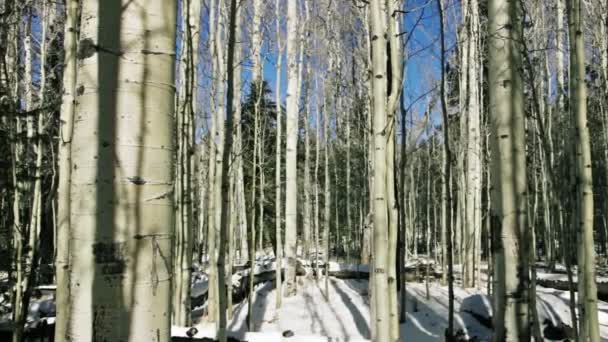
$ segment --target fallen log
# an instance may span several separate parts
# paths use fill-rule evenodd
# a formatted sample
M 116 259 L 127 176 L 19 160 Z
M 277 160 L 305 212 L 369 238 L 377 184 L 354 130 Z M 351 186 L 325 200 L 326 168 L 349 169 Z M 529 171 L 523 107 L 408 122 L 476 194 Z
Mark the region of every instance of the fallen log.
M 555 277 L 539 276 L 536 281 L 538 286 L 539 285 L 547 288 L 551 288 L 563 291 L 569 291 L 570 287 L 568 280 L 561 277 Z M 599 280 L 601 281 L 597 281 L 597 295 L 599 300 L 608 301 L 608 282 L 603 281 Z M 575 278 L 572 285 L 576 293 L 577 290 L 577 281 Z

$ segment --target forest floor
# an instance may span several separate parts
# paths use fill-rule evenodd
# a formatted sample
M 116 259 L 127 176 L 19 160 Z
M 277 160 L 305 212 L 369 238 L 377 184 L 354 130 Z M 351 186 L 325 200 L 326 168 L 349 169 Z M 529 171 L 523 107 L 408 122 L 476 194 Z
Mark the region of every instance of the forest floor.
M 253 328 L 247 326 L 248 304 L 246 299 L 234 305 L 234 316 L 228 323 L 229 335 L 241 340 L 252 342 L 294 341 L 299 342 L 336 341 L 369 341 L 370 335 L 368 283 L 367 279 L 342 279 L 329 277 L 329 296 L 325 295 L 325 278 L 315 280 L 307 266 L 309 273 L 298 278 L 297 296 L 282 299 L 282 308 L 276 309 L 276 292 L 273 281 L 264 281 L 256 286 L 253 304 Z M 406 322 L 400 325 L 402 340 L 421 342 L 444 340 L 444 333 L 448 323 L 448 288 L 437 282 L 429 282 L 428 299 L 425 282 L 407 282 Z M 558 289 L 568 279 L 559 267 L 554 273 L 539 267 L 537 280 L 549 280 L 549 287 L 537 286 L 537 309 L 541 325 L 540 330 L 547 341 L 563 340 L 567 338 L 567 326 L 572 326 L 569 305 L 569 292 L 565 289 Z M 455 331 L 461 331 L 462 340 L 491 341 L 491 304 L 486 295 L 485 273 L 482 272 L 482 287 L 465 289 L 456 284 L 455 289 Z M 38 287 L 40 296 L 33 298 L 28 317 L 29 325 L 44 320 L 50 324 L 54 321 L 54 285 Z M 602 341 L 608 341 L 608 302 L 599 300 L 598 311 Z M 199 320 L 195 326 L 198 330 L 197 338 L 215 336 L 214 325 Z M 7 322 L 10 316 L 10 307 L 5 293 L 0 299 L 0 325 Z M 269 259 L 256 265 L 255 274 L 274 272 L 274 263 Z M 206 291 L 205 276 L 194 286 L 193 293 Z M 173 327 L 173 336 L 185 336 L 188 328 Z M 608 277 L 598 277 L 598 290 L 608 283 Z M 361 269 L 346 264 L 342 269 Z M 287 332 L 293 336 L 286 338 L 282 335 Z M 330 270 L 340 268 L 335 265 L 330 265 Z M 460 275 L 456 266 L 456 279 Z
M 325 341 L 369 341 L 370 337 L 368 290 L 368 281 L 364 279 L 341 279 L 329 277 L 329 297 L 325 295 L 325 279 L 316 280 L 311 276 L 299 277 L 297 296 L 283 299 L 282 308 L 276 309 L 276 292 L 272 281 L 265 282 L 257 286 L 253 304 L 253 328 L 249 330 L 247 325 L 248 305 L 246 300 L 235 306 L 233 319 L 229 321 L 229 334 L 239 339 L 251 342 L 264 341 L 306 341 L 310 342 Z M 407 282 L 407 307 L 406 322 L 400 325 L 402 340 L 421 342 L 444 341 L 444 333 L 448 323 L 448 288 L 436 282 L 429 283 L 429 294 L 427 300 L 426 283 Z M 487 297 L 485 288 L 464 289 L 455 285 L 455 331 L 460 331 L 462 340 L 483 341 L 491 341 L 491 303 Z M 563 325 L 571 326 L 571 319 L 569 307 L 569 292 L 552 288 L 537 286 L 537 309 L 541 325 L 540 330 L 546 341 L 565 340 L 568 336 L 568 328 Z M 602 341 L 608 341 L 608 302 L 599 301 L 599 314 Z M 198 322 L 199 333 L 196 337 L 213 336 L 214 330 L 212 324 Z M 281 336 L 288 331 L 294 334 L 287 339 Z M 256 333 L 246 333 L 250 330 Z

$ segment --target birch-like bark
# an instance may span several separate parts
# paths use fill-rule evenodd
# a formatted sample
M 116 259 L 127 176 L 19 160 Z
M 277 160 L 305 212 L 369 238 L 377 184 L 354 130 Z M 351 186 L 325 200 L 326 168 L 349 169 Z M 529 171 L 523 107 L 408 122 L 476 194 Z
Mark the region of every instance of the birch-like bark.
M 445 38 L 444 5 L 442 0 L 437 0 L 437 6 L 439 13 L 439 18 L 441 41 L 441 71 L 440 98 L 442 113 L 443 137 L 444 141 L 443 148 L 443 180 L 442 193 L 444 197 L 442 212 L 443 216 L 442 223 L 443 227 L 442 230 L 444 234 L 443 238 L 447 262 L 448 300 L 448 327 L 446 333 L 446 339 L 450 339 L 454 338 L 454 296 L 453 257 L 453 231 L 451 209 L 452 205 L 451 182 L 451 164 L 452 156 L 450 147 L 449 130 L 449 121 L 447 109 L 446 86 L 445 54 L 446 50 L 445 43 Z
M 297 29 L 298 25 L 297 0 L 288 1 L 287 12 L 287 58 L 288 68 L 287 72 L 288 82 L 286 98 L 286 192 L 285 215 L 285 254 L 287 261 L 285 273 L 285 286 L 284 293 L 286 297 L 292 296 L 296 294 L 296 260 L 297 218 L 297 153 L 298 131 L 298 89 L 297 42 Z
M 110 1 L 86 0 L 83 4 L 78 59 L 78 86 L 72 150 L 71 221 L 79 223 L 79 229 L 73 229 L 70 238 L 70 334 L 73 341 L 170 341 L 171 284 L 173 203 L 171 194 L 173 182 L 173 147 L 171 114 L 174 109 L 174 61 L 176 9 L 175 3 L 139 0 Z
M 281 119 L 282 115 L 281 102 L 281 71 L 283 55 L 281 43 L 280 4 L 280 0 L 275 0 L 275 6 L 276 34 L 278 55 L 277 60 L 275 74 L 276 72 L 275 97 L 276 125 L 275 183 L 275 215 L 276 263 L 276 308 L 280 308 L 282 304 L 282 267 L 283 251 L 282 222 L 282 217 L 281 210 L 282 206 L 281 175 L 281 158 L 282 152 L 281 144 L 282 126 Z
M 237 18 L 241 18 L 236 24 L 236 28 L 234 78 L 234 143 L 233 147 L 234 161 L 233 172 L 235 179 L 235 196 L 234 200 L 236 227 L 233 238 L 235 242 L 238 233 L 239 246 L 233 246 L 239 250 L 238 257 L 239 264 L 248 260 L 247 247 L 247 222 L 244 181 L 243 158 L 242 131 L 242 108 L 241 104 L 242 70 L 243 48 L 239 38 L 244 26 L 244 18 L 241 14 L 243 10 L 243 4 L 237 6 Z
M 523 93 L 523 84 L 520 70 L 522 66 L 520 48 L 517 43 L 521 33 L 520 14 L 519 3 L 502 0 L 492 0 L 489 4 L 489 20 L 488 33 L 490 38 L 489 47 L 489 77 L 492 142 L 493 203 L 497 217 L 497 224 L 495 228 L 496 244 L 494 248 L 496 288 L 494 292 L 495 341 L 530 341 L 529 298 L 529 244 L 527 230 L 526 168 Z
M 592 166 L 589 129 L 587 119 L 587 97 L 584 34 L 584 29 L 582 23 L 582 0 L 567 0 L 568 17 L 570 44 L 570 109 L 575 132 L 572 143 L 574 144 L 576 171 L 577 206 L 576 219 L 578 253 L 579 285 L 578 298 L 580 319 L 579 336 L 579 341 L 600 342 L 597 297 L 597 289 L 595 277 L 595 256 L 593 231 L 594 213 Z
M 56 306 L 55 341 L 69 341 L 70 334 L 68 329 L 69 313 L 70 282 L 69 277 L 69 244 L 71 229 L 70 213 L 71 209 L 70 185 L 71 179 L 71 148 L 76 100 L 77 68 L 77 55 L 79 24 L 79 16 L 80 0 L 71 0 L 66 3 L 66 20 L 64 38 L 64 49 L 65 53 L 64 62 L 62 103 L 61 107 L 59 135 L 59 157 L 58 165 L 59 171 L 57 197 L 58 212 L 57 217 L 57 250 L 55 270 L 57 287 L 56 300 Z
M 481 70 L 479 53 L 477 49 L 479 38 L 479 27 L 478 0 L 468 0 L 466 4 L 469 8 L 467 12 L 468 17 L 465 21 L 468 25 L 468 40 L 463 43 L 468 44 L 468 57 L 469 61 L 467 70 L 468 88 L 466 99 L 468 120 L 466 158 L 467 171 L 466 176 L 466 222 L 465 226 L 466 241 L 465 245 L 467 249 L 466 257 L 467 271 L 463 286 L 472 288 L 475 284 L 475 262 L 477 254 L 475 250 L 480 248 L 482 172 L 482 158 L 480 132 L 481 133 L 479 95 L 479 70 Z
M 180 75 L 180 85 L 176 110 L 177 136 L 176 178 L 174 194 L 176 204 L 175 225 L 172 306 L 172 324 L 182 326 L 188 326 L 191 322 L 190 296 L 192 259 L 194 229 L 192 212 L 193 198 L 192 194 L 193 177 L 191 152 L 194 147 L 194 123 L 196 107 L 198 51 L 200 14 L 200 0 L 183 0 L 181 10 L 182 29 L 181 40 L 182 44 L 181 59 L 179 67 Z
M 229 211 L 231 198 L 230 189 L 230 159 L 232 148 L 233 109 L 234 89 L 234 57 L 236 22 L 237 0 L 230 0 L 229 17 L 227 64 L 227 73 L 226 77 L 227 83 L 225 118 L 224 125 L 221 176 L 221 211 L 219 249 L 217 266 L 218 270 L 219 306 L 219 317 L 218 340 L 221 342 L 227 342 L 227 337 L 226 330 L 227 326 L 226 311 L 227 311 L 226 300 L 226 278 L 231 279 L 231 273 L 227 278 L 225 261 L 226 255 L 225 251 L 229 236 L 230 215 Z
M 397 276 L 396 272 L 397 258 L 398 220 L 398 211 L 395 181 L 395 165 L 396 121 L 395 114 L 400 100 L 403 75 L 403 50 L 402 43 L 399 37 L 401 31 L 399 18 L 396 14 L 402 9 L 403 2 L 399 0 L 388 0 L 386 4 L 387 36 L 390 58 L 390 70 L 386 70 L 391 74 L 390 84 L 387 83 L 389 92 L 387 94 L 387 119 L 388 127 L 386 137 L 387 141 L 385 161 L 386 165 L 386 201 L 389 221 L 388 230 L 388 258 L 386 266 L 389 288 L 388 297 L 389 303 L 390 335 L 391 341 L 398 341 L 400 332 L 399 322 L 397 288 Z
M 329 160 L 329 130 L 331 117 L 330 116 L 330 109 L 332 106 L 328 105 L 328 99 L 326 99 L 326 107 L 323 118 L 324 127 L 323 128 L 324 136 L 323 140 L 324 144 L 324 194 L 323 229 L 323 240 L 324 246 L 323 250 L 325 269 L 324 275 L 325 295 L 325 300 L 329 301 L 328 285 L 329 275 L 328 271 L 329 269 L 329 263 L 330 213 L 331 198 L 330 189 Z M 333 75 L 333 66 L 334 68 L 332 57 L 330 57 L 330 66 L 329 75 Z M 330 82 L 326 83 L 326 89 L 334 89 Z M 330 91 L 329 95 L 330 97 L 333 95 Z
M 388 228 L 389 224 L 386 173 L 386 156 L 387 140 L 385 136 L 385 127 L 387 127 L 387 75 L 386 56 L 387 36 L 385 8 L 380 0 L 371 0 L 369 6 L 370 10 L 369 21 L 371 40 L 372 100 L 373 134 L 374 139 L 373 166 L 373 244 L 373 271 L 370 275 L 373 291 L 372 295 L 374 300 L 372 320 L 372 335 L 375 341 L 383 342 L 391 341 L 390 326 L 390 311 L 388 273 L 387 267 L 389 259 L 389 253 L 387 249 L 389 245 L 389 233 Z
M 212 87 L 212 94 L 211 103 L 212 105 L 208 136 L 208 183 L 207 200 L 208 204 L 207 217 L 207 252 L 209 287 L 208 286 L 207 311 L 207 319 L 212 322 L 217 322 L 217 292 L 215 284 L 217 284 L 216 253 L 216 233 L 217 229 L 216 214 L 217 207 L 216 198 L 216 156 L 218 153 L 216 143 L 217 142 L 216 135 L 219 113 L 216 97 L 219 82 L 213 80 Z M 220 13 L 218 7 L 218 0 L 211 0 L 209 12 L 209 42 L 211 53 L 212 63 L 212 74 L 219 75 L 219 66 L 217 54 L 216 32 L 219 28 L 219 21 Z
M 322 111 L 325 110 L 325 106 L 321 107 L 317 106 L 315 127 L 316 128 L 315 145 L 315 157 L 314 180 L 315 191 L 314 210 L 314 243 L 315 247 L 314 252 L 315 256 L 314 259 L 314 263 L 316 279 L 320 280 L 319 261 L 319 231 L 320 233 L 319 224 L 319 176 L 320 152 L 321 131 L 320 128 Z
M 215 266 L 216 278 L 209 282 L 209 286 L 215 288 L 216 309 L 215 314 L 218 331 L 221 335 L 222 319 L 225 320 L 225 272 L 224 265 L 226 236 L 225 228 L 228 221 L 223 212 L 228 210 L 229 206 L 226 206 L 226 196 L 229 190 L 224 184 L 224 180 L 228 177 L 225 161 L 230 159 L 223 157 L 226 152 L 225 141 L 232 141 L 226 137 L 227 107 L 232 105 L 227 98 L 228 87 L 227 82 L 228 69 L 233 70 L 228 65 L 224 38 L 227 32 L 226 27 L 227 12 L 226 2 L 232 0 L 218 0 L 218 26 L 215 32 L 216 55 L 218 68 L 216 81 L 217 85 L 217 100 L 215 147 L 216 148 L 215 159 L 214 189 L 215 217 L 216 251 L 213 255 L 209 265 Z

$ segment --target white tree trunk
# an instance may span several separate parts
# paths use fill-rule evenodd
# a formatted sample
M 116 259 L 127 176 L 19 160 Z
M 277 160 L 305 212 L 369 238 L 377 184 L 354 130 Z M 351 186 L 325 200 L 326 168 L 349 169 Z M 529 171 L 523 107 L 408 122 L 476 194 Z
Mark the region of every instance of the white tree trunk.
M 281 209 L 282 205 L 281 176 L 281 158 L 282 152 L 281 144 L 282 126 L 281 119 L 282 115 L 281 102 L 281 71 L 283 55 L 281 43 L 280 6 L 280 0 L 275 0 L 275 7 L 276 33 L 278 55 L 275 73 L 276 73 L 275 95 L 276 127 L 275 181 L 275 215 L 276 263 L 276 308 L 280 308 L 282 304 L 282 263 L 283 253 L 282 218 Z
M 288 82 L 286 98 L 286 192 L 285 215 L 285 254 L 287 261 L 285 276 L 285 286 L 284 293 L 286 297 L 292 296 L 296 294 L 296 251 L 297 229 L 297 154 L 298 132 L 298 100 L 297 96 L 299 87 L 298 80 L 297 50 L 298 46 L 297 35 L 298 21 L 297 4 L 296 0 L 288 1 L 287 12 L 287 58 L 288 68 L 287 72 Z
M 526 169 L 523 94 L 523 84 L 519 70 L 522 66 L 519 46 L 517 42 L 520 36 L 519 3 L 502 0 L 492 0 L 489 4 L 489 47 L 490 55 L 489 76 L 491 125 L 492 129 L 492 149 L 493 195 L 492 202 L 495 206 L 499 222 L 495 232 L 498 246 L 494 249 L 496 286 L 494 293 L 495 341 L 530 341 L 529 310 L 528 306 L 529 298 L 529 245 L 527 229 Z
M 173 147 L 171 115 L 174 109 L 174 59 L 176 14 L 176 3 L 135 0 L 113 1 L 85 0 L 83 4 L 78 70 L 79 82 L 72 150 L 71 221 L 79 223 L 79 229 L 73 229 L 70 238 L 70 318 L 69 327 L 72 341 L 170 341 L 171 253 L 172 228 L 174 221 L 171 191 L 173 184 Z
M 198 47 L 200 32 L 200 0 L 183 0 L 182 5 L 182 50 L 179 68 L 180 74 L 180 82 L 178 104 L 176 108 L 177 136 L 176 180 L 174 193 L 176 205 L 174 249 L 174 270 L 172 300 L 172 324 L 183 326 L 190 325 L 191 319 L 190 297 L 192 258 L 194 229 L 192 212 L 193 198 L 193 191 L 192 151 L 194 147 L 194 122 L 196 110 L 197 79 Z
M 578 298 L 580 319 L 579 341 L 600 342 L 597 299 L 597 289 L 595 277 L 595 256 L 593 231 L 594 217 L 594 208 L 591 149 L 587 115 L 587 97 L 584 36 L 583 37 L 582 0 L 567 0 L 570 43 L 570 86 L 571 112 L 575 133 L 573 137 L 575 156 L 577 196 L 576 201 L 577 205 L 575 218 L 577 233 L 579 284 Z
M 55 340 L 60 341 L 64 340 L 69 341 L 68 323 L 69 319 L 69 271 L 69 244 L 71 229 L 70 219 L 71 203 L 70 191 L 71 173 L 71 149 L 76 93 L 77 71 L 77 54 L 79 22 L 79 0 L 70 0 L 66 5 L 66 19 L 64 41 L 65 60 L 64 65 L 62 103 L 61 110 L 59 136 L 59 159 L 58 166 L 59 170 L 57 202 L 58 204 L 57 229 L 56 284 L 57 282 Z

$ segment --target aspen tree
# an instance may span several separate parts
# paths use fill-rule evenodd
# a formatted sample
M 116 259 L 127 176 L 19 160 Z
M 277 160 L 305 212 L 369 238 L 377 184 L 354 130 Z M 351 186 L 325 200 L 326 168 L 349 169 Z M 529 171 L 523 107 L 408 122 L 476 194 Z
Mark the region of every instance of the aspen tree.
M 380 342 L 391 341 L 390 328 L 390 321 L 388 272 L 387 268 L 389 259 L 387 248 L 389 244 L 389 234 L 388 230 L 389 220 L 388 213 L 386 181 L 386 153 L 387 141 L 384 131 L 387 126 L 387 83 L 386 48 L 387 44 L 386 29 L 386 14 L 380 0 L 372 0 L 369 5 L 370 9 L 369 21 L 371 41 L 372 98 L 372 111 L 374 148 L 373 157 L 373 222 L 373 272 L 370 277 L 373 294 L 372 335 L 374 340 Z
M 578 297 L 580 320 L 579 341 L 600 342 L 597 300 L 597 287 L 595 281 L 595 257 L 593 231 L 594 207 L 590 139 L 587 118 L 587 101 L 584 36 L 582 22 L 582 0 L 567 0 L 569 34 L 570 40 L 570 107 L 572 119 L 574 125 L 573 148 L 575 152 L 577 201 L 576 212 L 576 220 L 578 253 L 579 285 Z
M 286 97 L 286 190 L 285 217 L 285 254 L 287 261 L 285 276 L 285 286 L 284 293 L 286 297 L 292 296 L 296 294 L 296 254 L 297 224 L 297 152 L 298 130 L 298 80 L 297 51 L 298 45 L 297 34 L 298 20 L 297 5 L 297 0 L 288 1 L 287 10 L 287 71 L 288 83 Z
M 468 85 L 466 98 L 467 110 L 467 130 L 466 153 L 466 222 L 465 226 L 466 234 L 466 265 L 467 272 L 464 281 L 464 287 L 473 287 L 475 282 L 475 264 L 476 254 L 475 250 L 480 248 L 481 214 L 481 202 L 482 162 L 480 132 L 481 134 L 479 95 L 479 83 L 480 57 L 477 49 L 479 38 L 479 17 L 478 10 L 479 6 L 477 0 L 468 0 L 462 4 L 467 7 L 465 20 L 468 40 L 463 43 L 468 45 L 468 56 L 467 71 Z
M 400 18 L 397 14 L 404 3 L 400 0 L 387 1 L 386 8 L 387 31 L 390 59 L 390 71 L 391 76 L 389 84 L 387 79 L 387 121 L 389 125 L 386 129 L 387 145 L 385 161 L 386 165 L 386 184 L 387 206 L 389 222 L 388 229 L 388 258 L 386 267 L 388 274 L 389 296 L 389 303 L 390 335 L 391 341 L 399 341 L 399 322 L 397 288 L 397 271 L 395 267 L 397 263 L 398 218 L 397 195 L 395 191 L 395 176 L 396 112 L 400 100 L 403 76 L 403 53 L 402 43 L 399 38 L 400 32 Z
M 317 105 L 315 117 L 315 126 L 316 130 L 315 143 L 315 156 L 314 179 L 314 198 L 315 196 L 314 205 L 314 242 L 315 246 L 314 250 L 315 256 L 314 262 L 316 279 L 320 279 L 319 262 L 319 231 L 320 233 L 319 224 L 319 175 L 320 154 L 321 128 L 321 119 L 322 111 L 325 110 L 325 106 L 319 106 Z M 319 89 L 316 85 L 315 89 Z
M 225 250 L 227 245 L 230 213 L 229 214 L 231 195 L 229 190 L 230 186 L 229 176 L 230 166 L 230 158 L 232 147 L 233 107 L 234 85 L 234 57 L 237 5 L 235 0 L 230 0 L 229 17 L 228 47 L 227 56 L 227 81 L 225 118 L 223 131 L 223 137 L 221 173 L 221 209 L 220 230 L 219 249 L 217 265 L 218 270 L 219 306 L 219 321 L 218 338 L 220 342 L 226 342 L 227 337 L 226 332 L 227 323 L 226 314 L 227 309 L 226 304 L 226 268 L 225 262 L 226 254 Z
M 493 0 L 489 2 L 488 13 L 489 56 L 490 122 L 492 130 L 492 157 L 493 189 L 492 200 L 497 218 L 497 226 L 495 227 L 496 245 L 493 252 L 494 256 L 496 287 L 494 294 L 494 313 L 495 341 L 530 341 L 529 306 L 529 247 L 527 230 L 526 167 L 523 94 L 523 84 L 520 72 L 522 66 L 520 48 L 517 43 L 521 36 L 521 28 L 519 3 L 503 0 Z
M 227 262 L 225 275 L 226 289 L 226 302 L 227 320 L 233 319 L 233 283 L 232 279 L 234 262 L 236 251 L 236 231 L 240 231 L 245 210 L 241 212 L 237 209 L 239 205 L 240 197 L 238 185 L 239 179 L 242 175 L 242 158 L 241 151 L 242 145 L 240 128 L 242 115 L 241 97 L 242 69 L 241 65 L 242 51 L 241 43 L 239 42 L 242 28 L 242 4 L 237 4 L 235 9 L 234 35 L 234 39 L 232 67 L 233 90 L 232 101 L 233 124 L 231 125 L 232 145 L 230 153 L 230 160 L 233 161 L 230 167 L 230 182 L 229 187 L 230 199 L 229 208 L 230 212 L 229 227 L 226 238 L 227 242 Z
M 200 0 L 183 0 L 181 8 L 182 31 L 181 38 L 182 45 L 181 60 L 179 64 L 180 84 L 176 110 L 177 136 L 176 181 L 174 190 L 176 209 L 175 239 L 174 246 L 174 270 L 172 300 L 172 324 L 184 326 L 190 325 L 190 293 L 194 226 L 193 225 L 192 207 L 193 201 L 192 192 L 193 176 L 191 151 L 194 147 L 194 121 L 196 110 L 196 79 L 198 60 L 198 52 L 200 13 Z
M 174 60 L 176 13 L 175 3 L 143 0 L 108 1 L 84 0 L 82 10 L 82 23 L 80 32 L 77 97 L 72 148 L 71 221 L 79 223 L 79 229 L 71 230 L 69 271 L 70 283 L 70 340 L 79 341 L 170 341 L 171 282 L 173 205 L 171 193 L 173 180 L 172 155 L 173 144 L 171 114 L 174 109 Z M 122 26 L 127 20 L 129 25 L 128 31 Z M 97 141 L 91 143 L 92 134 Z
M 324 126 L 323 129 L 324 135 L 323 139 L 324 145 L 324 194 L 323 229 L 323 241 L 324 245 L 323 252 L 324 256 L 325 272 L 324 271 L 325 300 L 329 302 L 329 263 L 330 215 L 330 207 L 331 203 L 330 186 L 329 163 L 329 131 L 331 116 L 330 118 L 332 106 L 329 105 L 329 98 L 333 98 L 334 92 L 327 89 L 334 89 L 334 87 L 330 86 L 331 81 L 326 81 L 325 88 L 327 93 L 325 101 L 326 104 L 323 119 Z M 328 75 L 333 76 L 334 66 L 333 56 L 330 56 Z M 321 142 L 317 142 L 318 145 Z
M 218 27 L 215 33 L 216 54 L 218 68 L 217 73 L 217 99 L 215 147 L 215 171 L 213 183 L 214 188 L 215 218 L 216 250 L 209 263 L 214 266 L 215 278 L 209 282 L 209 287 L 214 287 L 215 295 L 215 312 L 211 312 L 216 318 L 216 327 L 221 333 L 222 325 L 222 320 L 225 320 L 225 303 L 226 299 L 225 288 L 225 252 L 226 234 L 225 230 L 229 221 L 224 215 L 230 206 L 224 202 L 228 201 L 225 196 L 229 193 L 229 187 L 223 183 L 228 177 L 225 161 L 230 159 L 224 157 L 225 152 L 229 154 L 225 145 L 228 140 L 231 144 L 231 137 L 227 138 L 226 121 L 228 120 L 227 109 L 232 106 L 227 96 L 228 90 L 227 78 L 228 70 L 232 71 L 228 64 L 224 49 L 226 30 L 226 13 L 227 9 L 226 2 L 232 0 L 218 0 Z
M 282 113 L 281 104 L 281 71 L 283 55 L 281 43 L 280 0 L 275 0 L 275 14 L 276 34 L 278 55 L 277 60 L 275 73 L 276 73 L 275 95 L 276 127 L 275 181 L 275 215 L 276 263 L 276 307 L 280 308 L 282 304 L 282 264 L 283 254 L 282 220 L 281 209 L 282 205 L 281 198 L 281 162 L 282 126 L 281 119 Z
M 207 319 L 212 322 L 217 321 L 217 289 L 215 285 L 217 284 L 216 253 L 216 235 L 217 228 L 216 213 L 217 209 L 216 196 L 217 189 L 215 185 L 216 177 L 216 157 L 218 153 L 217 148 L 216 139 L 219 111 L 216 98 L 216 94 L 219 82 L 215 81 L 212 85 L 212 96 L 211 101 L 212 105 L 208 136 L 208 189 L 207 194 L 208 210 L 207 223 L 207 246 L 208 278 Z M 217 55 L 217 46 L 216 41 L 217 37 L 216 30 L 220 29 L 219 20 L 221 14 L 219 11 L 218 0 L 211 0 L 209 12 L 209 42 L 211 53 L 212 73 L 218 73 L 219 65 Z
M 453 257 L 453 230 L 451 210 L 452 205 L 451 182 L 451 164 L 452 156 L 450 147 L 449 130 L 449 121 L 447 109 L 447 102 L 445 88 L 446 84 L 445 57 L 445 35 L 444 6 L 442 0 L 437 0 L 437 5 L 439 13 L 441 56 L 441 82 L 440 87 L 443 133 L 443 169 L 442 194 L 443 198 L 442 219 L 443 244 L 445 245 L 445 252 L 444 256 L 447 260 L 448 304 L 448 327 L 446 333 L 446 340 L 450 340 L 454 338 L 454 296 Z
M 241 15 L 243 11 L 244 3 L 237 5 L 237 12 L 236 16 L 241 19 L 236 23 L 235 49 L 234 82 L 234 138 L 233 149 L 234 159 L 233 172 L 235 179 L 235 199 L 234 197 L 236 211 L 235 213 L 236 229 L 234 238 L 238 235 L 238 247 L 238 259 L 241 264 L 248 260 L 247 215 L 245 195 L 245 188 L 243 164 L 242 117 L 241 99 L 243 50 L 241 39 L 245 17 Z
M 56 320 L 54 337 L 56 341 L 68 340 L 69 332 L 68 328 L 69 314 L 69 271 L 69 245 L 71 226 L 70 218 L 71 204 L 70 192 L 71 172 L 71 148 L 76 98 L 77 76 L 77 52 L 79 28 L 79 16 L 80 0 L 71 0 L 66 3 L 66 20 L 64 38 L 64 48 L 65 54 L 64 61 L 63 84 L 62 103 L 60 112 L 59 145 L 59 158 L 58 165 L 59 171 L 57 197 L 58 208 L 57 223 L 57 232 L 56 281 L 57 285 L 56 302 Z
M 309 247 L 311 224 L 312 210 L 311 206 L 310 181 L 310 153 L 311 155 L 310 146 L 311 142 L 310 141 L 310 111 L 309 98 L 304 99 L 306 105 L 305 107 L 304 130 L 304 137 L 305 153 L 304 164 L 304 182 L 303 186 L 304 196 L 304 212 L 302 221 L 303 225 L 303 256 L 308 259 L 309 256 L 310 245 Z M 306 90 L 306 97 L 310 96 L 308 86 L 308 84 L 305 84 Z

